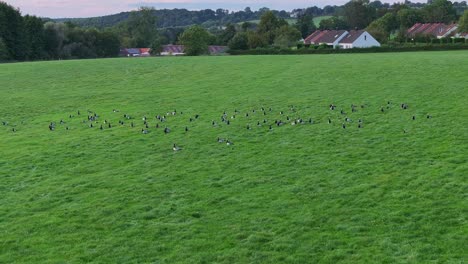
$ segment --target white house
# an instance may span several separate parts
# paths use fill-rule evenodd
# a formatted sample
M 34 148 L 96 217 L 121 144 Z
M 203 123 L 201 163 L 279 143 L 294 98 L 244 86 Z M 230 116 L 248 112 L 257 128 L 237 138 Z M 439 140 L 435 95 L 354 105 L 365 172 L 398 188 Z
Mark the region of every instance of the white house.
M 366 31 L 362 30 L 352 30 L 348 32 L 348 33 L 345 37 L 340 40 L 339 45 L 342 49 L 357 48 L 381 47 L 381 45 L 375 38 Z

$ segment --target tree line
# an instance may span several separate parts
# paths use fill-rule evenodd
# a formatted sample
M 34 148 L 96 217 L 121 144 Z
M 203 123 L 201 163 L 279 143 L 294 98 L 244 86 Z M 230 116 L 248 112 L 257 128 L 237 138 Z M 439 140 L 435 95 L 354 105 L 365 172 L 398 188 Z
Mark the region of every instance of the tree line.
M 71 23 L 61 23 L 47 22 L 42 19 L 35 16 L 22 16 L 20 11 L 3 2 L 0 2 L 0 61 L 5 61 L 12 60 L 16 61 L 49 60 L 64 59 L 83 58 L 114 57 L 118 55 L 120 47 L 120 42 L 119 37 L 116 33 L 109 29 L 98 30 L 94 28 L 85 29 L 76 26 Z

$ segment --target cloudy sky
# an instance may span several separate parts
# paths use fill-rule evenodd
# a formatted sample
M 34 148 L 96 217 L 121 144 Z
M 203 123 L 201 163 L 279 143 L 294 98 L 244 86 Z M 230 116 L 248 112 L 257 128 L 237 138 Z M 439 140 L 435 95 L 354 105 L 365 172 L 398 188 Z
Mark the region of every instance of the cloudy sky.
M 318 6 L 331 5 L 335 4 L 340 5 L 347 2 L 349 0 L 252 0 L 2 0 L 11 5 L 19 8 L 23 14 L 29 14 L 44 17 L 58 18 L 67 17 L 88 17 L 112 14 L 124 11 L 134 10 L 140 6 L 153 6 L 158 9 L 167 8 L 183 8 L 195 10 L 208 8 L 213 9 L 222 8 L 232 10 L 238 10 L 243 9 L 248 6 L 255 10 L 261 7 L 267 7 L 273 9 L 282 9 L 286 10 L 317 5 Z M 383 2 L 402 2 L 405 0 L 380 0 Z

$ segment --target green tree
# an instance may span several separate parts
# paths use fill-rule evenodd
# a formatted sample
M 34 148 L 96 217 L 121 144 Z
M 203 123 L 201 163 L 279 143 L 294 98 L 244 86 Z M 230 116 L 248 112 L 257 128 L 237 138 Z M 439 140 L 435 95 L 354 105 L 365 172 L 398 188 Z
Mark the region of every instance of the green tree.
M 66 32 L 67 28 L 65 24 L 59 23 L 48 22 L 44 24 L 45 40 L 45 49 L 50 59 L 59 59 L 61 54 L 62 49 L 66 40 Z
M 24 26 L 23 19 L 19 11 L 11 6 L 1 1 L 0 2 L 0 36 L 3 40 L 8 50 L 9 58 L 16 60 L 22 60 L 26 59 L 28 52 L 28 48 L 27 41 L 25 37 Z
M 188 28 L 184 32 L 180 37 L 180 43 L 185 46 L 185 54 L 191 56 L 195 56 L 205 54 L 208 52 L 208 43 L 210 40 L 210 36 L 208 32 L 200 26 L 196 25 Z
M 23 18 L 24 22 L 25 33 L 25 37 L 27 45 L 27 52 L 28 50 L 27 58 L 31 60 L 35 60 L 42 59 L 46 56 L 45 46 L 44 23 L 41 19 L 34 16 L 27 15 Z
M 397 20 L 400 25 L 400 27 L 406 28 L 406 29 L 411 27 L 415 24 L 421 22 L 423 22 L 421 11 L 420 11 L 416 9 L 409 8 L 405 8 L 400 10 L 397 12 Z
M 280 48 L 285 48 L 293 46 L 301 39 L 301 32 L 294 27 L 286 25 L 279 28 L 276 33 L 276 37 L 274 42 L 275 46 L 282 47 Z
M 163 45 L 168 41 L 162 36 L 158 36 L 153 42 L 150 47 L 151 49 L 151 51 L 150 51 L 152 55 L 160 55 L 160 54 L 163 50 Z
M 154 16 L 155 9 L 150 7 L 142 7 L 137 11 L 133 11 L 130 15 L 128 20 L 124 26 L 127 29 L 129 37 L 133 40 L 133 44 L 137 47 L 149 47 L 158 36 L 158 33 L 156 25 L 157 20 L 155 14 Z
M 261 17 L 257 30 L 259 34 L 264 36 L 267 40 L 268 44 L 272 44 L 275 38 L 275 33 L 276 29 L 280 27 L 280 22 L 277 17 L 276 17 L 272 11 L 265 11 L 265 12 Z
M 459 25 L 458 31 L 463 33 L 464 32 L 468 32 L 468 10 L 465 10 L 465 11 L 461 17 L 460 16 Z
M 425 22 L 430 23 L 437 23 L 435 22 L 444 23 L 450 23 L 455 21 L 457 16 L 456 15 L 456 11 L 451 1 L 445 0 L 433 0 L 432 3 L 424 7 L 423 14 Z
M 234 25 L 229 23 L 226 27 L 222 32 L 219 38 L 222 45 L 227 45 L 230 40 L 236 35 L 237 31 Z
M 319 26 L 320 29 L 323 30 L 340 30 L 349 29 L 349 27 L 345 20 L 344 20 L 339 17 L 335 16 L 330 18 L 321 20 Z
M 369 5 L 369 0 L 352 0 L 344 5 L 343 14 L 345 20 L 350 28 L 356 28 L 361 29 L 365 28 L 375 19 L 376 15 L 376 10 L 373 6 Z
M 108 31 L 99 32 L 96 42 L 96 53 L 98 57 L 114 57 L 118 56 L 120 49 L 120 41 L 118 35 L 111 31 L 107 30 Z
M 2 38 L 0 38 L 0 61 L 6 61 L 10 59 L 10 55 L 8 49 L 8 48 Z
M 246 50 L 249 48 L 248 41 L 248 34 L 245 32 L 239 32 L 228 42 L 229 49 L 236 50 Z
M 247 33 L 248 41 L 248 45 L 250 49 L 265 47 L 269 44 L 267 37 L 256 32 L 252 31 L 248 31 Z
M 305 38 L 317 29 L 315 23 L 314 23 L 312 14 L 309 14 L 304 12 L 298 15 L 297 21 L 295 25 L 298 30 L 300 31 L 302 38 Z

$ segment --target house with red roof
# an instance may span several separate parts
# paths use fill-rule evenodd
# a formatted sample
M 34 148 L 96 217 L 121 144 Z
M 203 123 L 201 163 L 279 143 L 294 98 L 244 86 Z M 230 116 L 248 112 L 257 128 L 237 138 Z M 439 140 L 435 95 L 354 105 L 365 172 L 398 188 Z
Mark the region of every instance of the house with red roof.
M 407 30 L 407 35 L 409 38 L 413 38 L 418 35 L 426 35 L 431 36 L 435 38 L 444 38 L 449 37 L 455 33 L 458 28 L 458 24 L 453 24 L 447 25 L 443 23 L 417 23 Z
M 348 32 L 348 33 L 345 37 L 340 40 L 339 45 L 342 49 L 357 48 L 381 47 L 381 45 L 373 36 L 366 31 L 362 30 L 352 30 Z
M 376 47 L 380 47 L 380 43 L 370 34 L 366 31 L 362 30 L 354 30 L 350 31 L 342 30 L 318 30 L 314 32 L 304 40 L 305 44 L 319 45 L 324 44 L 331 46 L 335 48 L 339 47 L 344 49 L 351 48 L 359 48 Z
M 323 44 L 334 47 L 334 48 L 338 46 L 339 42 L 340 41 L 347 35 L 347 31 L 345 30 L 317 30 L 307 37 L 304 41 L 305 44 L 319 45 Z

